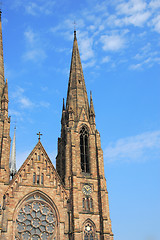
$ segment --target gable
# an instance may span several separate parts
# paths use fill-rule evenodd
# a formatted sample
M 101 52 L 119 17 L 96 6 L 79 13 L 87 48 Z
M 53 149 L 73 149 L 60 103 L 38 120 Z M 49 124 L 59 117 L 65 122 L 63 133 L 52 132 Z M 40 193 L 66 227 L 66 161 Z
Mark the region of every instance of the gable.
M 79 121 L 86 122 L 88 122 L 89 121 L 88 116 L 86 112 L 86 110 L 83 106 L 79 115 Z
M 10 193 L 11 196 L 14 188 L 15 190 L 22 185 L 23 186 L 29 186 L 34 188 L 38 188 L 42 187 L 42 188 L 46 187 L 53 188 L 60 188 L 64 195 L 68 198 L 67 195 L 65 188 L 61 179 L 58 173 L 53 165 L 44 148 L 41 142 L 39 141 L 27 158 L 20 168 L 18 172 L 15 175 L 13 179 L 12 179 L 6 192 L 7 196 Z

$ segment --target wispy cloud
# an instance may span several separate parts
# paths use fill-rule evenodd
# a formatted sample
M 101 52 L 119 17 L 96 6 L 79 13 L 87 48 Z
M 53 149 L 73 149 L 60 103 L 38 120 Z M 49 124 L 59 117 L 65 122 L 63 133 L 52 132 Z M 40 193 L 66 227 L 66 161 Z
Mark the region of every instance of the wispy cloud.
M 143 12 L 146 8 L 147 5 L 145 1 L 143 0 L 131 0 L 127 1 L 127 2 L 122 0 L 120 3 L 120 4 L 117 5 L 116 9 L 119 15 L 120 14 L 131 15 L 136 13 L 139 12 Z
M 137 64 L 133 64 L 129 66 L 129 69 L 132 70 L 142 70 L 143 69 L 142 65 L 143 67 L 143 63 L 135 63 Z
M 49 108 L 50 107 L 50 103 L 45 101 L 41 101 L 39 104 L 40 107 Z
M 158 51 L 154 51 L 152 50 L 152 46 L 149 42 L 148 44 L 140 49 L 138 53 L 134 56 L 134 60 L 136 60 L 136 62 L 132 64 L 129 68 L 129 69 L 134 70 L 138 69 L 142 69 L 147 66 L 148 67 L 154 66 L 152 65 L 155 63 L 160 64 L 160 58 L 159 53 Z
M 149 25 L 153 26 L 154 30 L 159 33 L 160 33 L 160 15 L 157 15 L 157 16 L 153 18 Z
M 83 69 L 90 67 L 91 67 L 95 66 L 96 62 L 94 59 L 90 61 L 89 61 L 85 63 L 85 62 L 82 63 Z
M 100 41 L 102 42 L 103 46 L 103 50 L 108 51 L 118 51 L 124 48 L 126 43 L 126 41 L 123 36 L 118 35 L 114 34 L 115 35 L 105 35 L 101 36 Z
M 115 142 L 109 144 L 106 148 L 104 152 L 104 157 L 107 162 L 117 162 L 115 161 L 122 162 L 143 162 L 149 159 L 159 159 L 160 161 L 160 147 L 159 149 L 160 143 L 160 130 L 156 131 L 143 133 L 139 135 L 134 136 L 121 139 L 120 139 Z
M 109 56 L 105 56 L 105 58 L 104 56 L 101 62 L 103 63 L 107 63 L 110 62 L 110 57 Z
M 102 47 L 103 54 L 101 64 L 105 59 L 106 51 L 110 51 L 111 54 L 120 51 L 116 54 L 121 54 L 122 52 L 126 53 L 127 59 L 132 59 L 136 52 L 131 50 L 131 43 L 134 47 L 137 43 L 136 49 L 137 53 L 142 46 L 138 45 L 140 42 L 138 36 L 140 37 L 141 31 L 143 31 L 144 44 L 146 45 L 149 38 L 149 32 L 154 32 L 160 33 L 160 19 L 158 11 L 160 7 L 159 0 L 153 0 L 149 1 L 141 0 L 127 0 L 101 1 L 100 4 L 98 0 L 94 0 L 93 6 L 88 11 L 88 8 L 79 11 L 76 18 L 78 42 L 82 61 L 83 61 L 86 67 L 94 66 L 93 61 L 97 62 L 99 56 L 95 51 L 96 47 Z M 63 35 L 66 40 L 72 41 L 73 37 L 73 19 L 75 19 L 75 15 L 72 14 L 65 16 L 61 19 L 61 23 L 56 26 L 50 27 L 50 33 Z M 29 49 L 25 57 L 30 60 L 35 61 L 35 59 L 40 59 L 44 60 L 46 57 L 46 53 L 42 47 L 35 49 Z M 137 70 L 141 65 L 143 68 L 150 67 L 159 62 L 157 60 L 159 56 L 158 54 L 155 59 L 147 57 L 141 62 L 136 62 L 132 64 L 134 66 L 127 66 L 131 69 Z M 36 40 L 36 35 L 33 35 L 33 32 L 29 31 L 25 33 L 30 43 L 34 40 Z M 33 9 L 36 8 L 34 4 L 30 4 Z M 133 27 L 135 30 L 136 34 L 133 34 Z M 120 62 L 115 65 L 119 64 L 123 64 Z M 66 48 L 64 51 L 68 51 Z M 147 60 L 149 64 L 146 64 Z M 155 47 L 152 43 L 153 48 Z
M 44 46 L 42 42 L 41 36 L 30 28 L 24 32 L 24 35 L 27 47 L 25 48 L 27 48 L 24 54 L 23 53 L 23 58 L 25 61 L 29 61 L 40 62 L 46 59 L 47 55 L 44 49 Z
M 28 3 L 29 4 L 25 6 L 26 11 L 27 13 L 32 15 L 35 16 L 41 14 L 49 15 L 53 13 L 53 11 L 52 11 L 54 4 L 55 6 L 55 1 L 49 0 L 51 1 L 47 0 L 49 1 L 44 1 L 42 4 L 42 2 L 38 4 L 37 4 L 34 2 L 33 1 Z
M 41 14 L 45 15 L 49 15 L 53 13 L 53 8 L 55 4 L 55 1 L 51 0 L 37 0 L 36 2 L 32 0 L 31 1 L 23 0 L 14 0 L 12 3 L 12 7 L 16 9 L 21 7 L 24 8 L 25 12 L 26 13 L 33 16 L 40 16 Z
M 156 9 L 160 8 L 160 1 L 158 0 L 151 0 L 149 4 L 149 7 L 153 8 L 151 9 Z
M 94 57 L 93 44 L 93 39 L 88 37 L 88 36 L 87 32 L 79 32 L 79 46 L 81 54 L 81 57 L 82 61 L 85 61 L 90 59 Z
M 44 50 L 42 49 L 31 49 L 33 50 L 28 50 L 28 51 L 24 53 L 23 58 L 25 61 L 29 61 L 30 60 L 36 62 L 43 61 L 47 56 Z
M 25 96 L 24 92 L 25 92 L 23 88 L 19 87 L 18 86 L 16 91 L 12 93 L 12 99 L 13 97 L 18 104 L 19 104 L 20 108 L 30 108 L 34 107 L 34 103 L 27 97 Z
M 37 41 L 37 37 L 35 33 L 34 31 L 33 33 L 33 30 L 29 28 L 30 29 L 27 29 L 24 33 L 25 38 L 27 43 L 31 44 L 35 44 Z
M 23 109 L 33 109 L 41 107 L 46 108 L 48 108 L 50 105 L 50 103 L 46 101 L 42 101 L 34 102 L 30 98 L 26 96 L 25 91 L 23 88 L 19 87 L 17 87 L 15 92 L 12 93 L 12 97 L 22 110 Z M 19 112 L 17 111 L 11 110 L 12 114 L 19 116 Z

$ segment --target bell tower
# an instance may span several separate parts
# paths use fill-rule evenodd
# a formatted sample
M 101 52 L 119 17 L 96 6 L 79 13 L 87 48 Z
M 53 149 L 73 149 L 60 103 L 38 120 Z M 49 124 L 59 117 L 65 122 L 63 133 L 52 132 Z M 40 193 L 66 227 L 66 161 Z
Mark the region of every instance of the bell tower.
M 69 79 L 66 105 L 63 98 L 63 102 L 61 124 L 61 136 L 58 140 L 58 154 L 56 160 L 56 168 L 64 183 L 70 197 L 70 210 L 68 213 L 70 221 L 69 222 L 69 239 L 80 240 L 94 239 L 103 240 L 113 240 L 113 236 L 110 217 L 109 208 L 108 195 L 104 171 L 103 153 L 101 146 L 100 134 L 96 128 L 94 107 L 92 98 L 92 94 L 90 94 L 90 105 L 89 103 L 85 83 L 80 57 L 76 35 L 76 31 L 74 31 L 74 38 Z

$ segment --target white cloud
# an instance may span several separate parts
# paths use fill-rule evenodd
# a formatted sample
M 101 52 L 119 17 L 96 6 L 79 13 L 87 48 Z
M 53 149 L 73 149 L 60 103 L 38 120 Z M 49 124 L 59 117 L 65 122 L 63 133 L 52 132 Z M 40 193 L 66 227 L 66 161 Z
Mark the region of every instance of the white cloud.
M 85 61 L 94 57 L 93 44 L 93 39 L 86 36 L 88 35 L 84 33 L 80 33 L 79 36 L 79 47 L 81 54 L 81 58 L 84 62 Z
M 104 154 L 105 160 L 109 162 L 119 161 L 120 162 L 133 162 L 131 161 L 142 162 L 151 159 L 151 160 L 158 159 L 160 160 L 160 147 L 159 149 L 160 143 L 160 130 L 156 131 L 143 133 L 139 135 L 134 136 L 121 139 L 120 139 L 113 143 L 110 143 L 108 147 L 105 149 Z
M 117 4 L 117 9 L 116 7 L 118 14 L 120 14 L 131 15 L 137 13 L 137 12 L 141 12 L 145 10 L 147 5 L 145 1 L 141 0 L 129 0 L 128 2 L 124 1 L 118 5 Z
M 41 101 L 39 105 L 41 106 L 39 107 L 49 108 L 50 107 L 50 103 L 45 101 Z
M 104 63 L 108 63 L 110 61 L 110 57 L 109 56 L 105 56 L 102 60 L 101 62 Z
M 27 49 L 25 53 L 23 55 L 23 59 L 29 61 L 27 60 L 37 62 L 43 61 L 47 56 L 46 53 L 44 49 L 44 45 L 42 44 L 42 40 L 38 33 L 36 33 L 31 29 L 30 28 L 24 32 L 25 39 L 27 43 Z
M 34 44 L 36 41 L 36 35 L 33 31 L 32 29 L 29 29 L 25 31 L 24 34 L 25 37 L 27 42 L 30 44 Z
M 21 116 L 21 113 L 15 110 L 11 109 L 9 109 L 9 115 L 13 115 L 19 117 Z
M 150 24 L 152 26 L 153 26 L 155 31 L 159 33 L 160 33 L 160 15 L 157 15 L 157 16 L 153 18 Z
M 44 50 L 42 49 L 32 49 L 34 50 L 30 50 L 26 51 L 24 55 L 23 54 L 23 59 L 27 61 L 30 60 L 34 61 L 35 62 L 44 61 L 42 60 L 46 59 L 47 56 Z
M 30 108 L 34 106 L 32 105 L 34 105 L 32 101 L 30 101 L 27 97 L 21 96 L 19 99 L 19 103 L 20 103 L 22 108 Z
M 39 16 L 41 14 L 45 15 L 49 15 L 53 13 L 53 8 L 55 4 L 55 1 L 51 0 L 36 0 L 38 1 L 30 0 L 13 0 L 11 7 L 16 9 L 21 7 L 24 8 L 26 13 L 33 16 Z
M 116 51 L 120 50 L 125 47 L 126 42 L 123 36 L 117 35 L 103 35 L 102 37 L 101 35 L 100 41 L 102 42 L 103 46 L 103 50 L 108 51 Z
M 125 25 L 133 24 L 135 26 L 142 27 L 147 20 L 148 20 L 151 15 L 152 14 L 148 11 L 149 12 L 139 13 L 138 13 L 129 17 L 124 17 L 126 18 L 122 19 L 122 23 L 123 21 Z
M 149 3 L 149 7 L 152 7 L 150 8 L 155 9 L 160 8 L 160 0 L 153 0 Z
M 31 108 L 35 105 L 34 104 L 29 98 L 24 95 L 24 89 L 20 87 L 17 87 L 16 91 L 12 93 L 12 98 L 16 100 L 15 101 L 20 105 L 20 108 Z
M 131 70 L 138 70 L 142 69 L 143 63 L 136 63 L 138 64 L 133 64 L 128 68 Z
M 90 67 L 91 67 L 95 66 L 96 62 L 93 58 L 92 60 L 85 63 L 83 61 L 82 65 L 83 69 Z
M 32 0 L 33 1 L 23 0 L 16 0 L 14 1 L 12 6 L 15 8 L 24 7 L 26 13 L 33 16 L 37 16 L 41 14 L 45 15 L 49 15 L 53 13 L 53 6 L 55 5 L 55 1 L 49 0 L 43 1 L 45 0 L 37 1 L 36 2 Z
M 139 51 L 134 57 L 135 60 L 140 62 L 136 63 L 135 63 L 130 66 L 129 69 L 133 70 L 137 70 L 142 69 L 142 67 L 146 66 L 148 67 L 152 67 L 154 63 L 160 64 L 160 60 L 159 53 L 158 51 L 153 51 L 151 43 L 147 43 L 144 47 L 142 47 Z

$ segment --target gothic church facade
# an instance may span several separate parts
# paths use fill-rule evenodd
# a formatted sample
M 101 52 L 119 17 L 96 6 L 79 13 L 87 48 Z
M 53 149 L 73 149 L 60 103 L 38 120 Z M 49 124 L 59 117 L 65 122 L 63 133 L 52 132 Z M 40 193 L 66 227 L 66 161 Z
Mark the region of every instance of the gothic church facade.
M 49 158 L 39 138 L 38 142 L 19 170 L 15 173 L 9 168 L 10 145 L 10 119 L 8 116 L 8 86 L 4 76 L 3 49 L 2 35 L 1 12 L 0 13 L 0 114 L 0 212 L 0 239 L 5 240 L 107 240 L 113 240 L 113 236 L 110 217 L 109 208 L 108 195 L 104 171 L 103 152 L 101 148 L 100 134 L 96 128 L 95 117 L 92 95 L 90 97 L 90 105 L 88 100 L 78 46 L 76 35 L 76 31 L 74 31 L 74 37 L 68 89 L 66 105 L 63 101 L 63 106 L 61 122 L 61 135 L 58 141 L 58 153 L 56 159 L 56 170 Z M 12 174 L 13 178 L 9 179 Z

